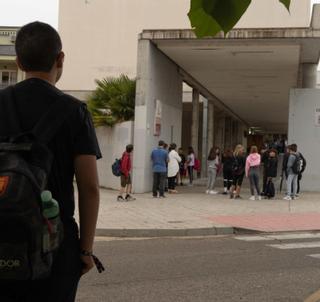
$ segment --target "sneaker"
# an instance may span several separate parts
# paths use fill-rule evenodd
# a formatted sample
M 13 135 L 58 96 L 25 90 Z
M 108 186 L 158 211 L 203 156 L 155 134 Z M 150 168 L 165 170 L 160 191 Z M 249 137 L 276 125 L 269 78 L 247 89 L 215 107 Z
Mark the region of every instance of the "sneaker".
M 258 197 L 258 200 L 262 200 L 262 196 L 260 194 Z
M 229 194 L 225 191 L 221 194 L 225 195 Z
M 158 195 L 153 195 L 153 198 L 158 198 Z
M 126 201 L 133 201 L 137 199 L 132 196 L 128 194 L 125 198 Z
M 218 192 L 213 190 L 212 190 L 208 193 L 212 195 L 218 194 Z
M 299 199 L 299 195 L 297 195 L 299 194 L 295 195 L 294 199 L 296 200 Z
M 248 199 L 254 201 L 255 200 L 255 196 L 252 196 Z
M 291 196 L 286 196 L 282 199 L 285 200 L 292 200 Z
M 117 201 L 120 202 L 124 201 L 124 199 L 120 194 L 117 198 Z
M 206 194 L 210 194 L 208 193 L 211 191 L 207 190 L 205 192 Z

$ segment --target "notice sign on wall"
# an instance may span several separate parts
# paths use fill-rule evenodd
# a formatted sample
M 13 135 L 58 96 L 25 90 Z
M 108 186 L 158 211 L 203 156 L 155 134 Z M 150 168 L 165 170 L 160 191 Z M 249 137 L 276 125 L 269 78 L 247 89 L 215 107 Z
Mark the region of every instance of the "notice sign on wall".
M 162 109 L 162 105 L 160 100 L 156 100 L 156 108 L 155 112 L 154 127 L 154 136 L 160 136 L 161 134 L 161 125 Z
M 320 108 L 316 108 L 315 111 L 315 126 L 320 127 Z

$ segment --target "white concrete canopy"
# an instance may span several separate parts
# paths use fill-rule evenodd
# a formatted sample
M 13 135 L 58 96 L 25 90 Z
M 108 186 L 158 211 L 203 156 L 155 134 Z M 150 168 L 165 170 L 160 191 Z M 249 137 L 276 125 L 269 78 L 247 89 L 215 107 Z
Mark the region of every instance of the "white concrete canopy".
M 289 98 L 290 89 L 302 87 L 303 75 L 310 77 L 310 67 L 305 73 L 303 67 L 305 63 L 312 67 L 319 62 L 320 44 L 320 28 L 312 21 L 314 28 L 268 29 L 241 29 L 233 30 L 225 37 L 221 34 L 213 38 L 197 39 L 192 30 L 144 30 L 140 36 L 140 40 L 149 40 L 179 67 L 185 81 L 198 89 L 205 97 L 214 102 L 249 127 L 260 127 L 264 132 L 275 133 L 286 133 L 288 126 Z M 318 6 L 314 11 L 313 20 L 320 18 Z

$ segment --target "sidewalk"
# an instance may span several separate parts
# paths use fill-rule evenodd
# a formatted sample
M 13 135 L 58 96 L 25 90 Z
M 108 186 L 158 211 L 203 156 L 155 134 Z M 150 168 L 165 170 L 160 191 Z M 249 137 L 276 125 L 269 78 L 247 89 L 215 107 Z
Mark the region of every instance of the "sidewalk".
M 250 201 L 248 188 L 242 191 L 243 200 L 231 200 L 228 196 L 220 194 L 216 195 L 204 195 L 205 188 L 202 186 L 178 187 L 179 194 L 172 195 L 168 193 L 166 199 L 155 199 L 149 194 L 136 194 L 137 201 L 127 202 L 116 202 L 118 191 L 101 189 L 101 205 L 97 232 L 98 236 L 144 237 L 165 236 L 195 236 L 231 234 L 240 230 L 259 232 L 302 231 L 320 230 L 320 193 L 303 193 L 299 200 L 289 202 L 282 200 L 283 195 L 279 195 L 277 200 Z

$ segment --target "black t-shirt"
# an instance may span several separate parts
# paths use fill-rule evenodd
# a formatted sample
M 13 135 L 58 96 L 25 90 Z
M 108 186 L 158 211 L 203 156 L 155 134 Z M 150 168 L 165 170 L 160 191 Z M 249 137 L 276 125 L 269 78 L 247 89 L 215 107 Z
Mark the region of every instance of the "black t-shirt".
M 48 184 L 48 188 L 52 193 L 53 197 L 59 202 L 62 220 L 67 221 L 73 217 L 75 208 L 73 183 L 74 177 L 74 160 L 77 155 L 95 155 L 97 159 L 101 158 L 101 154 L 91 118 L 85 104 L 70 96 L 65 94 L 61 95 L 61 91 L 45 81 L 39 79 L 33 78 L 20 82 L 14 86 L 14 100 L 20 125 L 22 131 L 31 131 L 40 119 L 47 111 L 50 106 L 56 101 L 60 95 L 60 99 L 69 103 L 68 110 L 70 111 L 66 119 L 52 140 L 48 145 L 54 156 L 53 163 L 49 177 Z M 4 98 L 5 90 L 0 92 L 0 136 L 8 136 L 13 134 L 8 127 L 8 119 L 12 119 L 16 118 L 15 113 L 10 116 L 4 113 L 1 109 L 3 103 L 12 99 Z

